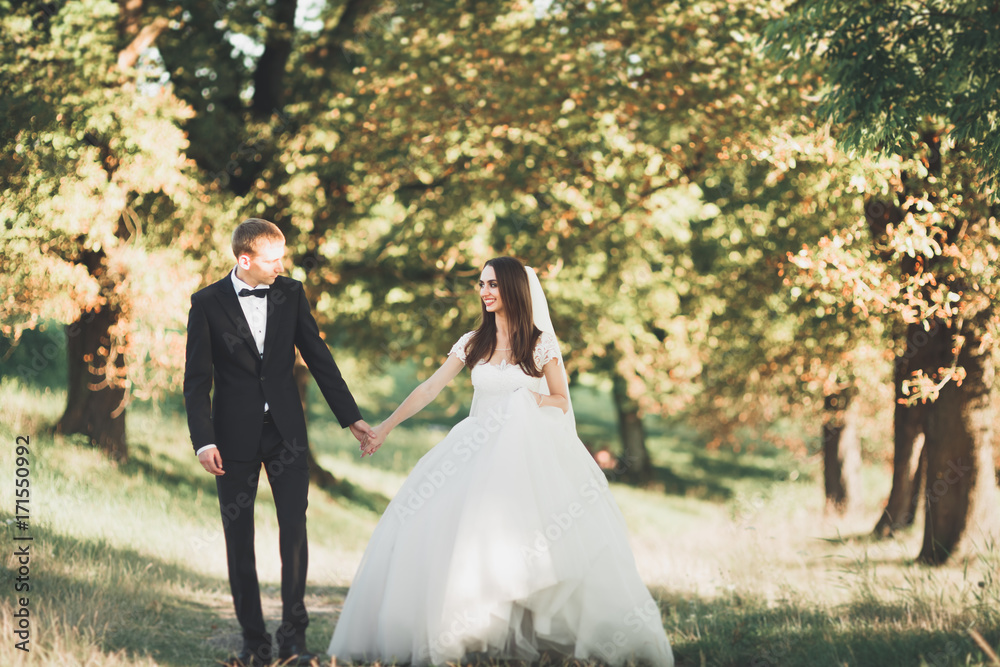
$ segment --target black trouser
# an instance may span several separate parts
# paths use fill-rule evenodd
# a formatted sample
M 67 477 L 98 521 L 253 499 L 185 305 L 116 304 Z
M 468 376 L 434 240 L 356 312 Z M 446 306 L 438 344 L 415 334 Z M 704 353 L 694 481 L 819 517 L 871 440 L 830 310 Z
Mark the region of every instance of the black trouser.
M 275 634 L 279 650 L 283 644 L 293 642 L 303 646 L 308 617 L 304 603 L 308 555 L 306 527 L 306 512 L 309 474 L 305 442 L 300 448 L 284 442 L 269 416 L 265 416 L 257 460 L 250 461 L 222 460 L 225 474 L 216 478 L 226 542 L 229 577 L 236 615 L 243 632 L 244 648 L 257 651 L 264 660 L 270 660 L 271 639 L 266 630 L 262 612 L 254 549 L 254 505 L 262 463 L 267 475 L 275 502 L 279 531 L 279 545 L 282 567 L 281 577 L 282 623 Z

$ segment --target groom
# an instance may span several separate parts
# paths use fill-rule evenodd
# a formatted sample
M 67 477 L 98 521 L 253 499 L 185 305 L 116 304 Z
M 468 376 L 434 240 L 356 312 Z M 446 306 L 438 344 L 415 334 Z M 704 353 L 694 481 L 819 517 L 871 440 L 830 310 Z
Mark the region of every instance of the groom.
M 360 442 L 371 432 L 319 332 L 300 282 L 282 276 L 285 251 L 285 237 L 274 223 L 252 217 L 239 225 L 232 235 L 232 247 L 238 263 L 230 275 L 192 295 L 187 334 L 184 397 L 192 443 L 202 467 L 216 478 L 226 544 L 229 578 L 237 618 L 242 628 L 243 648 L 234 665 L 266 665 L 273 661 L 271 639 L 264 625 L 254 553 L 254 503 L 262 464 L 273 492 L 280 534 L 282 622 L 275 634 L 279 659 L 292 664 L 309 664 L 317 658 L 306 650 L 305 637 L 308 617 L 304 604 L 307 564 L 306 508 L 309 476 L 306 425 L 293 370 L 297 347 L 342 427 L 349 427 Z

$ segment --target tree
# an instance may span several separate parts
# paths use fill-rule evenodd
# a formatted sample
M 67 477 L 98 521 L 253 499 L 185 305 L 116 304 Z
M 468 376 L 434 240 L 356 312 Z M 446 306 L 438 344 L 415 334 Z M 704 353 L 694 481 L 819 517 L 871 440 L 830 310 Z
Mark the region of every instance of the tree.
M 638 424 L 643 413 L 678 411 L 696 392 L 711 305 L 691 297 L 695 269 L 686 246 L 691 222 L 713 214 L 706 207 L 733 165 L 771 150 L 774 126 L 801 103 L 754 48 L 752 37 L 775 11 L 769 5 L 704 1 L 686 7 L 607 3 L 555 3 L 541 16 L 526 4 L 436 4 L 421 8 L 419 18 L 405 6 L 356 2 L 329 12 L 327 28 L 292 58 L 295 133 L 282 140 L 280 162 L 256 194 L 299 231 L 297 252 L 310 259 L 311 277 L 329 297 L 318 304 L 329 322 L 336 321 L 337 340 L 373 358 L 424 357 L 432 364 L 472 322 L 474 299 L 461 300 L 485 258 L 510 252 L 543 269 L 573 372 L 595 372 L 614 380 L 623 425 Z M 638 477 L 650 478 L 641 429 L 626 427 Z M 777 160 L 766 162 L 779 182 L 790 169 Z M 794 188 L 785 183 L 776 196 L 794 197 Z M 812 84 L 805 77 L 793 85 L 807 90 Z M 732 197 L 734 209 L 747 203 Z
M 632 143 L 633 130 L 620 132 L 612 112 L 604 113 L 604 125 L 593 122 L 597 109 L 575 109 L 575 72 L 562 71 L 563 60 L 549 40 L 553 31 L 520 9 L 482 3 L 470 10 L 440 5 L 420 17 L 425 27 L 409 38 L 402 27 L 416 25 L 416 18 L 353 2 L 340 14 L 331 13 L 330 28 L 300 56 L 298 91 L 323 90 L 314 98 L 297 98 L 299 133 L 288 141 L 277 174 L 290 174 L 270 200 L 304 232 L 298 240 L 302 254 L 315 259 L 315 276 L 334 299 L 325 300 L 329 320 L 336 319 L 339 337 L 374 358 L 422 355 L 435 360 L 472 322 L 471 288 L 482 261 L 496 253 L 513 252 L 544 270 L 563 258 L 607 267 L 606 292 L 623 309 L 629 304 L 621 298 L 620 263 L 641 253 L 618 251 L 631 241 L 625 228 L 647 229 L 661 239 L 661 230 L 624 220 L 623 214 L 656 191 L 641 180 L 656 149 L 626 147 L 615 156 L 603 128 Z M 582 239 L 572 238 L 580 206 L 591 209 L 586 192 L 578 204 L 569 205 L 565 198 L 578 199 L 578 178 L 604 197 L 622 199 L 609 223 L 598 226 L 591 211 L 583 216 L 596 230 Z M 621 54 L 609 64 L 586 52 L 583 38 L 566 55 L 597 83 L 603 71 L 613 76 L 606 84 L 627 91 L 627 79 L 617 76 Z M 602 152 L 600 171 L 626 158 L 630 167 L 620 177 L 644 185 L 634 196 L 593 172 L 594 155 Z M 532 95 L 517 114 L 505 103 L 525 85 Z M 432 34 L 445 35 L 470 47 L 461 57 Z M 567 321 L 568 345 L 577 344 L 579 312 Z M 546 75 L 558 78 L 558 87 L 551 90 L 531 82 Z M 419 86 L 418 78 L 448 81 L 455 85 Z M 554 134 L 547 137 L 528 126 L 539 124 Z M 595 25 L 614 20 L 618 15 L 596 17 Z M 476 65 L 482 72 L 470 79 L 465 72 Z M 639 403 L 631 399 L 627 414 L 634 415 Z M 512 18 L 510 30 L 495 25 Z M 604 256 L 588 257 L 580 247 Z M 592 345 L 604 355 L 608 345 Z M 344 29 L 344 16 L 355 22 Z M 619 356 L 634 354 L 625 346 Z M 556 194 L 544 192 L 552 183 Z
M 894 168 L 874 186 L 859 184 L 868 198 L 866 216 L 873 246 L 861 247 L 851 230 L 830 235 L 833 241 L 802 262 L 803 267 L 826 276 L 828 284 L 845 287 L 857 305 L 874 318 L 899 317 L 904 326 L 917 325 L 925 332 L 926 353 L 916 356 L 910 342 L 918 331 L 911 326 L 897 354 L 908 359 L 905 372 L 897 372 L 899 401 L 930 401 L 925 410 L 897 413 L 896 457 L 891 521 L 906 517 L 908 498 L 920 485 L 913 477 L 913 434 L 923 431 L 926 475 L 924 543 L 918 559 L 941 564 L 978 530 L 989 525 L 994 489 L 991 409 L 998 324 L 996 263 L 1000 241 L 995 193 L 999 137 L 996 122 L 1000 14 L 995 3 L 894 1 L 882 3 L 813 2 L 794 2 L 788 17 L 769 32 L 772 52 L 790 57 L 789 72 L 812 66 L 810 56 L 820 57 L 829 86 L 821 104 L 822 117 L 833 122 L 838 138 L 846 147 L 898 156 Z M 907 419 L 922 419 L 920 426 L 906 426 Z M 885 533 L 884 519 L 876 530 Z
M 715 431 L 714 447 L 726 442 L 738 447 L 740 436 L 774 440 L 795 451 L 818 451 L 823 455 L 826 495 L 830 508 L 842 513 L 859 493 L 860 440 L 857 436 L 858 396 L 871 396 L 882 377 L 870 371 L 872 358 L 878 359 L 882 333 L 878 322 L 865 322 L 856 308 L 802 282 L 787 258 L 819 243 L 828 234 L 862 212 L 861 202 L 851 192 L 850 183 L 858 168 L 834 144 L 832 138 L 791 113 L 767 144 L 745 158 L 726 165 L 725 181 L 706 193 L 717 202 L 718 214 L 695 225 L 691 248 L 699 275 L 694 292 L 711 314 L 700 393 L 693 415 L 697 422 Z M 807 430 L 786 428 L 789 423 L 815 425 Z
M 787 15 L 769 28 L 770 53 L 788 58 L 791 72 L 812 68 L 811 55 L 822 59 L 829 86 L 820 103 L 820 116 L 837 126 L 839 139 L 849 148 L 910 157 L 913 151 L 912 138 L 924 133 L 928 116 L 944 121 L 940 138 L 950 145 L 966 145 L 970 158 L 988 176 L 984 185 L 995 184 L 1000 171 L 1000 128 L 996 123 L 1000 99 L 1000 72 L 996 67 L 1000 42 L 1000 9 L 995 2 L 972 0 L 893 0 L 886 2 L 821 2 L 817 0 L 800 0 L 790 3 Z
M 63 433 L 82 433 L 116 461 L 128 457 L 124 413 L 132 395 L 146 396 L 177 387 L 178 359 L 182 359 L 184 299 L 200 273 L 192 255 L 211 234 L 212 199 L 203 193 L 184 154 L 187 142 L 178 125 L 190 112 L 181 102 L 131 67 L 134 53 L 163 29 L 159 17 L 147 21 L 139 3 L 116 4 L 92 0 L 62 5 L 21 2 L 0 20 L 4 56 L 0 60 L 0 78 L 7 93 L 3 99 L 4 124 L 0 140 L 7 158 L 0 169 L 0 217 L 3 221 L 2 285 L 7 296 L 0 320 L 5 335 L 15 336 L 47 319 L 67 323 L 68 392 L 66 409 L 56 428 Z

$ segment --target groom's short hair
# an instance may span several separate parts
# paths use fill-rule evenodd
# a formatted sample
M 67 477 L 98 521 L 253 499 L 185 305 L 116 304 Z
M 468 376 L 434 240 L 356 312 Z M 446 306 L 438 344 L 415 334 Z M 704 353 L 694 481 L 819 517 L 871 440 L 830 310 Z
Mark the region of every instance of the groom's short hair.
M 274 241 L 285 241 L 284 236 L 278 227 L 272 222 L 259 218 L 248 218 L 235 228 L 232 237 L 232 249 L 237 259 L 242 255 L 253 255 L 259 242 L 263 240 Z

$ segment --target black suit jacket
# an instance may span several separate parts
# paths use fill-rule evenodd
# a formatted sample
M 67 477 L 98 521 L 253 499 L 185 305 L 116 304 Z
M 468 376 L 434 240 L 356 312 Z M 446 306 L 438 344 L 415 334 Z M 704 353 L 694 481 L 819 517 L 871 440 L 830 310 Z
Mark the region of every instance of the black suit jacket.
M 184 396 L 191 439 L 195 450 L 209 444 L 216 444 L 223 460 L 250 461 L 257 456 L 265 401 L 282 438 L 294 448 L 308 447 L 305 420 L 293 372 L 296 346 L 343 428 L 363 418 L 328 348 L 322 339 L 300 282 L 279 275 L 268 293 L 264 352 L 261 358 L 229 275 L 192 295 L 187 334 Z M 214 383 L 214 395 L 209 395 Z

